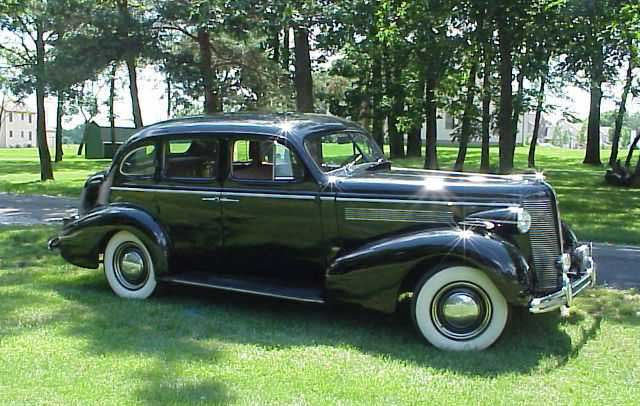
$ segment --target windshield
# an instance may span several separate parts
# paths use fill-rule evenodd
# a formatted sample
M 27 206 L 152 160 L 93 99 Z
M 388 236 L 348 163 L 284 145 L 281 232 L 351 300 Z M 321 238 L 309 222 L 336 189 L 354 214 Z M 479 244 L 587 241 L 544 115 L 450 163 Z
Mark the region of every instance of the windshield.
M 368 163 L 375 163 L 384 161 L 384 155 L 373 139 L 364 133 L 356 132 L 337 132 L 337 133 L 313 135 L 305 138 L 305 147 L 316 163 L 324 172 L 328 172 L 357 165 Z

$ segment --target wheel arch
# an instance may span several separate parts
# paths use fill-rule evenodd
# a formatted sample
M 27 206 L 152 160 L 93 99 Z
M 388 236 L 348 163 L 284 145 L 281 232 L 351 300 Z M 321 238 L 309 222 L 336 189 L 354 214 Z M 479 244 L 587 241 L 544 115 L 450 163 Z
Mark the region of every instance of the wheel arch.
M 493 234 L 471 232 L 461 239 L 459 231 L 447 229 L 398 236 L 367 244 L 336 259 L 327 272 L 327 289 L 332 300 L 352 302 L 370 308 L 388 313 L 396 311 L 399 297 L 404 293 L 413 291 L 417 283 L 428 273 L 434 273 L 439 270 L 446 264 L 454 264 L 472 267 L 487 275 L 503 294 L 509 303 L 517 305 L 524 305 L 528 303 L 530 274 L 526 261 L 520 254 L 515 246 Z
M 146 246 L 156 264 L 156 271 L 158 275 L 168 272 L 170 249 L 171 245 L 168 234 L 149 212 L 136 206 L 118 204 L 103 206 L 92 210 L 88 214 L 65 226 L 59 236 L 59 245 L 62 256 L 68 261 L 78 266 L 96 269 L 99 265 L 99 255 L 103 253 L 108 242 L 118 231 L 129 231 L 138 237 Z

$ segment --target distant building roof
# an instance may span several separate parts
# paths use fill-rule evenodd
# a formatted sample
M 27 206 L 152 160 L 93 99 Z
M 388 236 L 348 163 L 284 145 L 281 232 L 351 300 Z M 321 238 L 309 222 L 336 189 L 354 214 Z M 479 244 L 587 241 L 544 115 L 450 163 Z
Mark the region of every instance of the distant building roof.
M 21 102 L 18 102 L 11 100 L 6 99 L 4 105 L 4 111 L 6 112 L 29 113 L 35 114 L 35 111 L 25 104 Z M 0 98 L 0 103 L 2 102 L 2 98 Z

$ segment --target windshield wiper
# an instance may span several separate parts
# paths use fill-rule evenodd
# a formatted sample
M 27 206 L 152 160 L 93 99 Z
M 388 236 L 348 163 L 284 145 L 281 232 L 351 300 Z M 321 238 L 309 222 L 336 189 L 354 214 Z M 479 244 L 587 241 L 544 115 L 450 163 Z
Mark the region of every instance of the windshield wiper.
M 367 171 L 372 171 L 380 169 L 391 169 L 391 162 L 380 158 L 374 163 L 373 163 L 366 168 Z

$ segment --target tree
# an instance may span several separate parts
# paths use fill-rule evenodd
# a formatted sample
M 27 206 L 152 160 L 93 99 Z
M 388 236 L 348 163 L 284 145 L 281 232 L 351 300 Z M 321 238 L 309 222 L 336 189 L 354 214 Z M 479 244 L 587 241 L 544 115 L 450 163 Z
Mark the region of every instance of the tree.
M 514 35 L 512 30 L 514 19 L 510 14 L 510 7 L 503 5 L 498 12 L 496 20 L 498 27 L 499 55 L 500 95 L 500 107 L 498 120 L 499 134 L 499 165 L 501 173 L 508 173 L 512 171 L 513 167 L 513 149 L 514 145 L 513 132 L 513 122 L 512 118 L 513 110 L 512 77 L 513 65 L 512 54 L 514 46 Z
M 313 87 L 309 39 L 309 29 L 303 25 L 296 25 L 294 28 L 294 43 L 295 65 L 295 72 L 294 79 L 296 91 L 296 104 L 298 112 L 314 112 Z
M 626 72 L 625 83 L 621 97 L 618 106 L 618 110 L 615 121 L 615 125 L 611 143 L 611 152 L 609 162 L 609 166 L 614 166 L 616 163 L 618 155 L 619 143 L 622 131 L 623 121 L 625 116 L 627 100 L 629 94 L 633 83 L 633 72 L 636 62 L 636 54 L 634 50 L 631 50 L 629 55 L 628 66 Z
M 231 9 L 224 1 L 208 0 L 188 1 L 184 0 L 178 1 L 159 0 L 156 9 L 158 16 L 155 26 L 159 36 L 160 54 L 157 58 L 163 61 L 165 73 L 170 73 L 172 80 L 173 94 L 182 94 L 180 98 L 174 97 L 173 102 L 177 109 L 182 105 L 183 111 L 193 112 L 192 103 L 203 100 L 204 112 L 215 113 L 225 110 L 225 99 L 233 102 L 233 108 L 251 108 L 267 104 L 265 92 L 281 92 L 275 87 L 280 82 L 277 76 L 282 74 L 280 64 L 274 62 L 264 51 L 262 38 L 255 38 L 262 32 L 252 32 L 249 28 L 253 25 L 263 28 L 253 13 L 261 11 L 262 4 L 254 4 L 250 1 L 235 2 Z
M 0 7 L 0 26 L 10 37 L 10 41 L 4 41 L 0 46 L 1 55 L 9 64 L 9 85 L 15 95 L 36 94 L 36 138 L 39 156 L 41 177 L 42 181 L 53 179 L 53 170 L 46 136 L 45 99 L 48 85 L 47 68 L 49 57 L 49 46 L 53 45 L 58 36 L 56 22 L 53 17 L 63 15 L 64 9 L 67 5 L 62 1 L 50 0 L 5 0 Z
M 566 27 L 565 32 L 568 37 L 566 43 L 568 52 L 564 62 L 565 68 L 574 73 L 575 80 L 578 85 L 587 86 L 590 92 L 590 106 L 587 131 L 587 141 L 584 164 L 601 165 L 600 150 L 601 101 L 603 96 L 602 85 L 616 75 L 617 66 L 621 58 L 622 43 L 620 33 L 615 24 L 617 14 L 625 0 L 603 0 L 599 1 L 583 0 L 570 0 L 565 10 Z M 584 81 L 580 74 L 584 74 Z

